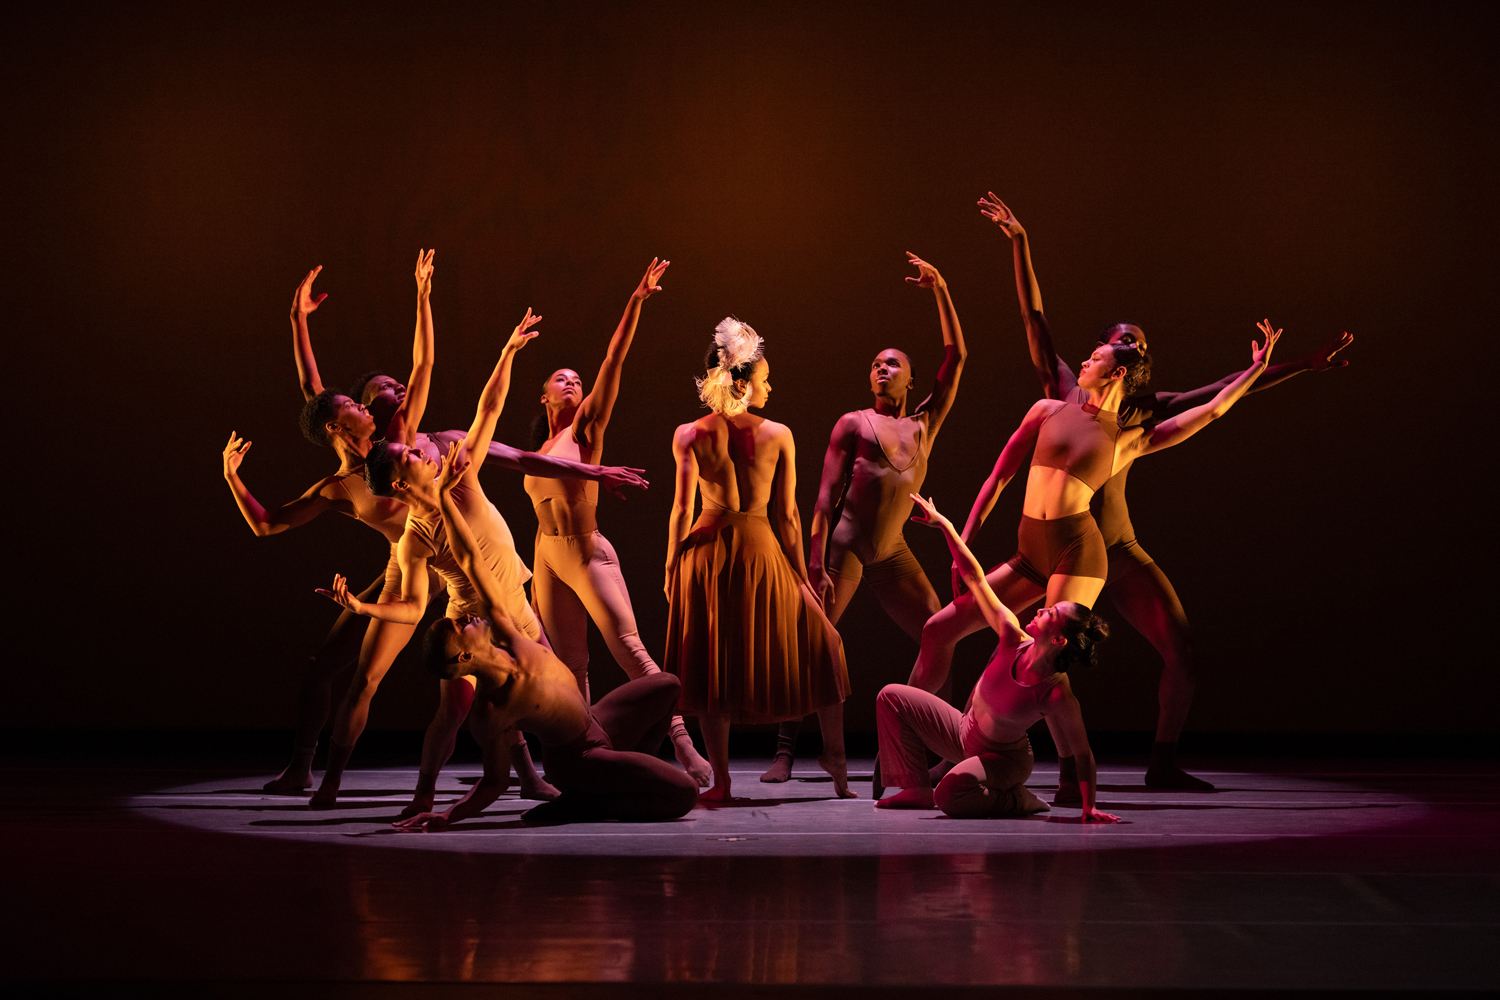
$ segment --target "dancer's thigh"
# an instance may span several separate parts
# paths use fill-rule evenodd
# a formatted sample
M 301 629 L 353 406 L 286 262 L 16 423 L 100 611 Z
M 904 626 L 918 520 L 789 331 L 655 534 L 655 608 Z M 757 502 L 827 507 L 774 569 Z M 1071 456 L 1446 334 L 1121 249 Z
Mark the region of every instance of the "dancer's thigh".
M 588 612 L 579 597 L 558 572 L 552 561 L 538 558 L 532 581 L 532 603 L 556 655 L 577 675 L 588 667 L 587 637 Z
M 369 619 L 359 656 L 358 677 L 370 686 L 378 685 L 400 652 L 410 640 L 416 629 L 413 625 Z
M 1016 614 L 1045 597 L 1048 591 L 1017 571 L 1008 562 L 999 564 L 986 574 L 986 579 L 999 601 Z M 967 592 L 964 597 L 972 601 Z
M 680 697 L 680 682 L 675 675 L 658 672 L 623 684 L 602 697 L 591 709 L 594 718 L 609 738 L 612 746 L 623 751 L 642 749 L 647 752 L 653 749 L 652 741 L 659 744 Z
M 926 749 L 933 751 L 946 760 L 957 761 L 964 759 L 966 752 L 962 745 L 962 727 L 963 713 L 936 695 L 909 685 L 892 684 L 884 687 L 877 696 L 877 720 L 882 736 L 895 736 L 894 722 L 905 733 L 911 734 Z
M 1111 598 L 1123 618 L 1165 656 L 1172 651 L 1180 651 L 1188 645 L 1190 633 L 1188 619 L 1171 582 L 1155 563 L 1151 562 L 1143 565 L 1108 585 Z
M 928 620 L 941 609 L 942 605 L 925 573 L 916 573 L 872 584 L 878 601 L 889 617 L 913 639 L 920 642 L 923 628 Z
M 565 794 L 589 796 L 602 814 L 599 818 L 660 819 L 684 815 L 696 802 L 699 789 L 694 779 L 669 763 L 644 753 L 600 749 L 592 749 L 578 764 L 571 768 Z
M 1074 576 L 1055 574 L 1048 580 L 1047 597 L 1047 606 L 1052 606 L 1061 601 L 1070 601 L 1082 604 L 1092 608 L 1096 604 L 1105 582 L 1102 577 Z

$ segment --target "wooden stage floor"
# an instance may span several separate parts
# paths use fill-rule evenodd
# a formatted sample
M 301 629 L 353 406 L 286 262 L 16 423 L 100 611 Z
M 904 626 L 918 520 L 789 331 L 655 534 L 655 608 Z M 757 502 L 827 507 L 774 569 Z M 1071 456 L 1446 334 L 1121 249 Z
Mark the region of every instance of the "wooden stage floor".
M 755 781 L 764 761 L 736 761 L 736 803 L 670 823 L 526 828 L 517 817 L 529 805 L 507 795 L 476 820 L 441 834 L 398 834 L 389 825 L 415 781 L 413 768 L 351 771 L 341 808 L 325 814 L 257 790 L 268 775 L 241 771 L 89 766 L 3 767 L 4 976 L 31 991 L 60 996 L 622 996 L 967 995 L 977 986 L 1045 996 L 1159 996 L 1160 991 L 1493 990 L 1500 986 L 1500 770 L 1493 762 L 1221 760 L 1198 771 L 1220 786 L 1213 794 L 1157 794 L 1140 785 L 1140 768 L 1103 767 L 1101 805 L 1128 820 L 1117 827 L 1080 826 L 1073 808 L 1027 820 L 952 821 L 935 812 L 891 813 L 870 808 L 867 761 L 853 763 L 860 800 L 837 801 L 815 768 L 780 787 Z M 457 765 L 444 773 L 443 798 L 454 798 L 478 769 Z M 1042 764 L 1029 784 L 1048 799 L 1056 767 Z

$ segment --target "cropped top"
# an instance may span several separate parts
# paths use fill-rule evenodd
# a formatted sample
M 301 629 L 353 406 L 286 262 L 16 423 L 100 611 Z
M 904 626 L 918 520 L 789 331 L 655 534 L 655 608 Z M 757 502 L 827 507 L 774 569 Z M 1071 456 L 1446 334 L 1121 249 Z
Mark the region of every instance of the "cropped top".
M 1113 469 L 1116 442 L 1120 431 L 1116 412 L 1096 410 L 1086 404 L 1068 402 L 1057 408 L 1044 420 L 1039 431 L 1031 465 L 1063 470 L 1096 491 L 1110 479 Z

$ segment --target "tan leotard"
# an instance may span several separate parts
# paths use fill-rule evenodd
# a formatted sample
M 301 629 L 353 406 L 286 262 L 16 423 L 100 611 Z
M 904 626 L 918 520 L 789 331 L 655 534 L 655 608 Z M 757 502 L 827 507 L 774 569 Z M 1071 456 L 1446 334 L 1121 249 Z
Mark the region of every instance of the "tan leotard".
M 371 493 L 364 478 L 364 469 L 361 465 L 357 470 L 336 473 L 327 479 L 328 491 L 323 494 L 332 500 L 331 491 L 341 495 L 352 506 L 352 516 L 380 532 L 393 546 L 400 538 L 404 529 L 409 508 L 406 504 L 393 498 L 377 497 Z
M 1120 431 L 1117 413 L 1097 409 L 1087 404 L 1068 402 L 1055 409 L 1043 422 L 1039 431 L 1031 465 L 1060 469 L 1097 491 L 1111 478 L 1116 444 Z
M 482 557 L 495 577 L 502 595 L 520 591 L 524 602 L 522 586 L 531 574 L 516 552 L 513 537 L 504 519 L 480 489 L 465 478 L 453 487 L 452 494 L 475 538 Z M 406 522 L 406 534 L 416 539 L 431 568 L 435 570 L 447 586 L 449 593 L 448 616 L 483 615 L 485 603 L 459 564 L 449 544 L 441 517 L 428 517 L 413 508 Z

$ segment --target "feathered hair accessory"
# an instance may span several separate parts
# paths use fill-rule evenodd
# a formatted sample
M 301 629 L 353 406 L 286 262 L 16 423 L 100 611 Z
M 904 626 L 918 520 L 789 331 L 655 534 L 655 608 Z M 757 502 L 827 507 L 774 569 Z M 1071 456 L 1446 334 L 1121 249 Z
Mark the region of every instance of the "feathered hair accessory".
M 756 364 L 764 357 L 764 342 L 754 329 L 732 317 L 727 317 L 715 328 L 714 345 L 709 354 L 718 361 L 703 378 L 696 379 L 700 399 L 709 409 L 726 416 L 733 416 L 749 408 L 743 400 L 743 390 L 736 391 L 736 382 L 750 377 Z

